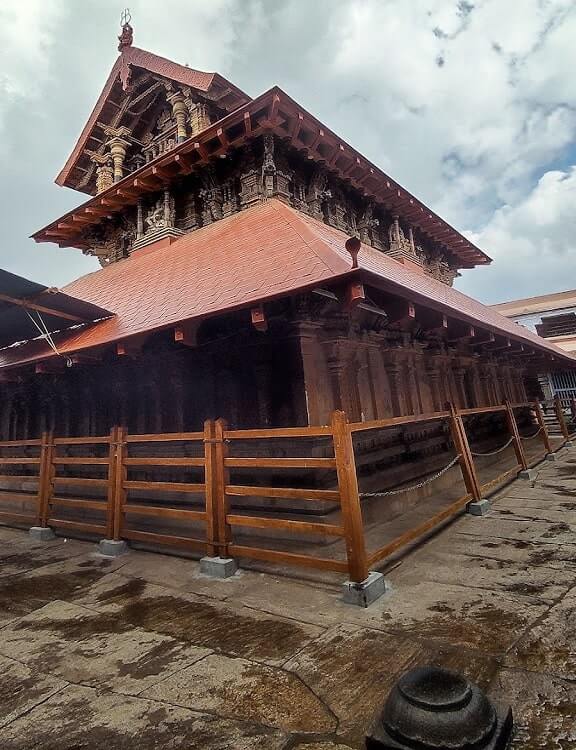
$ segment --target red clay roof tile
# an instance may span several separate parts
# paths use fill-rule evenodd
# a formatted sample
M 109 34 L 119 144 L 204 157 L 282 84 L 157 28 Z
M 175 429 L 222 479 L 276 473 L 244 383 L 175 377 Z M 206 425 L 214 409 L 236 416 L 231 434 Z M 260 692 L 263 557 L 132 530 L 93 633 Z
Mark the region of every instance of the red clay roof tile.
M 63 289 L 67 293 L 115 312 L 115 317 L 62 336 L 56 341 L 62 354 L 108 344 L 130 336 L 171 326 L 188 319 L 213 315 L 300 290 L 351 274 L 351 257 L 345 248 L 346 234 L 309 217 L 275 199 L 270 199 L 258 205 L 183 236 L 171 245 L 135 252 L 131 257 L 76 280 Z M 575 362 L 571 356 L 490 308 L 423 273 L 412 270 L 378 250 L 362 244 L 357 273 L 370 274 L 376 285 L 393 293 L 441 310 L 454 317 L 463 319 Z M 0 351 L 0 367 L 19 364 L 52 355 L 43 341 L 35 341 Z

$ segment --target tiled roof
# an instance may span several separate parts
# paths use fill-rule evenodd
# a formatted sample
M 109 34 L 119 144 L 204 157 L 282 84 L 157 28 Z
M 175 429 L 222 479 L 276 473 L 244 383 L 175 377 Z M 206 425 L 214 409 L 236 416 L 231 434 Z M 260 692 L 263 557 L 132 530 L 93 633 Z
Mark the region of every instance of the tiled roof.
M 116 316 L 70 334 L 57 341 L 60 352 L 64 354 L 111 343 L 140 333 L 169 327 L 185 320 L 209 316 L 328 282 L 351 273 L 351 257 L 345 249 L 346 234 L 311 218 L 275 199 L 270 199 L 249 209 L 185 235 L 169 246 L 141 249 L 128 258 L 77 280 L 63 289 L 67 293 L 116 312 Z M 567 356 L 557 348 L 489 308 L 427 275 L 410 269 L 381 252 L 363 244 L 359 257 L 359 273 L 370 274 L 374 284 L 418 303 L 439 309 L 452 316 L 528 343 L 562 357 Z M 0 351 L 0 366 L 32 361 L 51 354 L 42 341 L 37 341 Z
M 55 180 L 57 184 L 64 185 L 77 160 L 85 147 L 92 130 L 98 121 L 103 108 L 119 75 L 121 68 L 126 65 L 138 67 L 203 92 L 208 92 L 214 82 L 218 81 L 238 94 L 238 106 L 249 101 L 250 97 L 218 74 L 200 71 L 184 66 L 152 53 L 134 46 L 125 46 L 118 57 L 93 110 L 72 152 L 65 165 Z

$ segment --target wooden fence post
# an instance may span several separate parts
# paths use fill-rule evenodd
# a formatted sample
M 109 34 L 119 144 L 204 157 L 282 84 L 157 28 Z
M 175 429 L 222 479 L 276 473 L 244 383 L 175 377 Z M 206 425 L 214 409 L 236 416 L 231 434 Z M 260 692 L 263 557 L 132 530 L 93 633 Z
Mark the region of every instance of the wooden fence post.
M 526 471 L 528 467 L 519 432 L 514 411 L 509 400 L 505 400 L 505 404 L 507 412 L 507 419 L 509 430 L 513 439 L 513 444 L 518 463 L 522 468 L 522 470 Z
M 557 394 L 554 398 L 554 407 L 557 420 L 558 420 L 561 432 L 565 440 L 568 441 L 570 436 L 566 423 L 560 399 Z
M 126 498 L 126 491 L 124 484 L 127 479 L 127 468 L 124 461 L 126 454 L 126 438 L 127 432 L 125 427 L 119 426 L 116 430 L 116 437 L 114 461 L 114 493 L 113 534 L 112 539 L 116 541 L 120 541 L 124 519 L 123 517 Z
M 354 450 L 350 428 L 345 413 L 341 411 L 333 411 L 331 420 L 342 516 L 347 553 L 350 580 L 355 583 L 360 583 L 368 579 L 368 570 L 363 523 L 358 488 Z
M 218 545 L 219 520 L 217 489 L 217 477 L 218 473 L 216 459 L 215 424 L 213 420 L 207 419 L 204 423 L 205 485 L 206 538 L 207 540 L 207 555 L 211 557 L 218 556 L 220 551 Z
M 545 423 L 541 407 L 539 401 L 534 401 L 534 407 L 535 411 L 537 420 L 540 428 L 542 432 L 542 441 L 544 445 L 545 449 L 548 454 L 552 453 L 552 449 L 550 441 L 549 436 Z
M 42 527 L 46 527 L 49 515 L 49 506 L 53 491 L 53 477 L 54 473 L 53 454 L 54 449 L 53 440 L 53 432 L 47 432 L 42 433 L 42 439 L 39 469 L 38 504 L 37 516 L 38 524 Z
M 453 442 L 457 452 L 460 456 L 459 462 L 467 490 L 474 502 L 481 502 L 481 491 L 467 437 L 464 425 L 461 416 L 459 416 L 452 403 L 448 404 L 451 415 L 450 423 Z
M 110 432 L 110 439 L 108 457 L 108 464 L 107 468 L 108 474 L 107 502 L 106 515 L 106 539 L 112 539 L 114 534 L 116 509 L 115 498 L 116 485 L 115 481 L 116 463 L 116 454 L 118 443 L 118 427 L 114 426 Z
M 225 460 L 228 455 L 228 447 L 225 441 L 225 432 L 227 425 L 223 419 L 217 419 L 214 426 L 214 493 L 213 500 L 215 507 L 216 526 L 217 530 L 216 537 L 218 548 L 218 556 L 224 558 L 229 557 L 228 546 L 232 540 L 231 528 L 227 521 L 227 517 L 229 513 L 229 501 L 226 491 L 226 487 L 229 483 L 229 471 L 225 464 Z

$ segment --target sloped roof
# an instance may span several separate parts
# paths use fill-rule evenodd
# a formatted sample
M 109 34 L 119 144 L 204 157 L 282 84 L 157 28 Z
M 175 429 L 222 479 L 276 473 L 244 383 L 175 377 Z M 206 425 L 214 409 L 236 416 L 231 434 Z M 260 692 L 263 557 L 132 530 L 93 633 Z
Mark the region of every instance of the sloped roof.
M 114 311 L 117 315 L 58 340 L 58 349 L 64 354 L 107 344 L 144 332 L 167 328 L 185 320 L 210 316 L 295 292 L 354 274 L 369 275 L 374 285 L 423 305 L 574 362 L 566 353 L 488 307 L 423 273 L 413 270 L 370 246 L 361 245 L 358 270 L 351 270 L 351 258 L 344 245 L 348 235 L 299 212 L 276 199 L 270 199 L 247 210 L 185 235 L 169 246 L 144 248 L 128 258 L 79 279 L 64 288 L 67 293 Z M 42 342 L 30 342 L 20 348 L 0 351 L 0 366 L 22 363 L 51 355 Z
M 118 79 L 122 70 L 131 66 L 140 68 L 203 92 L 208 92 L 216 82 L 236 94 L 234 105 L 228 108 L 233 109 L 250 101 L 250 97 L 217 73 L 199 71 L 179 64 L 148 51 L 132 46 L 125 46 L 114 64 L 102 91 L 90 116 L 72 152 L 63 168 L 56 178 L 55 182 L 60 185 L 66 185 L 70 173 L 85 147 L 92 131 L 99 119 L 114 85 Z

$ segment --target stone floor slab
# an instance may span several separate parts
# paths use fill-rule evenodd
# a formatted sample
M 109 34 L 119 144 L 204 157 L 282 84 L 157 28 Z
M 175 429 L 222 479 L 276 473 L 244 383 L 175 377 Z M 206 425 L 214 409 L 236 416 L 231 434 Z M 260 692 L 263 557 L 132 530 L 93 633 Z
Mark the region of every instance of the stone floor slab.
M 291 732 L 328 733 L 336 728 L 336 719 L 312 691 L 300 680 L 290 672 L 246 660 L 214 654 L 175 674 L 143 692 L 143 696 L 204 712 L 215 713 L 220 716 L 258 723 Z
M 36 706 L 68 685 L 64 680 L 49 676 L 11 659 L 0 656 L 0 728 L 10 723 L 20 716 L 27 713 Z
M 49 699 L 26 716 L 17 719 L 0 730 L 0 745 L 3 750 L 86 750 L 105 748 L 109 750 L 160 750 L 190 750 L 197 748 L 204 750 L 282 750 L 286 740 L 285 735 L 272 729 L 195 713 L 186 709 L 144 699 L 127 697 L 108 692 L 100 692 L 86 687 L 70 686 Z
M 115 615 L 100 614 L 74 604 L 55 601 L 3 629 L 0 645 L 1 652 L 23 662 L 36 672 L 48 672 L 69 682 L 113 690 L 125 694 L 135 694 L 210 653 L 208 649 L 185 645 L 169 637 L 149 632 L 125 622 Z

